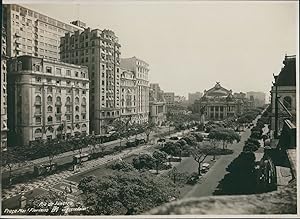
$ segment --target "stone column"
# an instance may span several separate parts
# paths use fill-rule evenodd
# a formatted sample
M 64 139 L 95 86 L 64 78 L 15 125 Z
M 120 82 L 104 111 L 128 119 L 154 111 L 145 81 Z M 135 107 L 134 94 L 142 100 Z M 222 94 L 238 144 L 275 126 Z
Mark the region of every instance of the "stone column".
M 216 108 L 217 107 L 213 106 L 213 118 L 215 121 L 216 115 L 215 117 L 216 113 Z

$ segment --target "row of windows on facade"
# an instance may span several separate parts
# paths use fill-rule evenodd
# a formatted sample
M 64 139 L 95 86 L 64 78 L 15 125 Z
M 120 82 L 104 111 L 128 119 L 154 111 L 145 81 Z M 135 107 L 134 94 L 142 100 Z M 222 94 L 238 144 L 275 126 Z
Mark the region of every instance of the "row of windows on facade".
M 119 116 L 119 111 L 115 111 L 117 112 L 101 112 L 101 116 L 104 118 L 106 115 L 107 117 L 114 116 Z M 95 112 L 91 111 L 91 117 L 94 117 L 94 113 Z
M 72 70 L 66 69 L 65 71 L 65 75 L 68 76 L 76 77 L 87 78 L 87 73 L 85 72 L 80 72 L 80 75 L 78 71 L 74 71 L 74 74 L 72 74 Z M 16 62 L 11 64 L 11 69 L 14 70 L 21 71 L 19 70 L 24 70 L 22 61 L 18 61 Z M 46 66 L 45 68 L 45 72 L 51 74 L 53 73 L 53 67 L 49 66 Z M 33 70 L 36 71 L 41 71 L 41 66 L 38 64 L 33 64 Z M 62 74 L 64 70 L 64 69 L 59 68 L 55 68 L 56 70 L 56 75 L 64 75 Z
M 44 22 L 47 22 L 52 25 L 50 25 L 37 21 L 42 24 L 43 24 L 43 26 L 50 28 L 48 29 L 56 30 L 55 28 L 57 27 L 58 31 L 61 27 L 63 31 L 65 29 L 69 31 L 74 31 L 78 29 L 79 28 L 71 27 L 73 26 L 61 22 L 54 19 L 41 14 L 37 12 L 35 12 L 17 5 L 12 5 L 12 10 L 20 13 L 18 16 L 20 15 L 22 20 L 26 18 L 24 17 L 27 16 L 37 19 L 39 19 Z M 19 20 L 19 17 L 18 18 Z
M 35 115 L 40 115 L 42 114 L 42 110 L 41 106 L 35 106 Z M 62 111 L 60 106 L 57 106 L 56 108 L 56 112 L 54 113 L 58 114 L 62 114 Z M 53 113 L 53 108 L 52 106 L 48 106 L 47 109 L 47 113 Z M 71 110 L 71 106 L 66 106 L 66 114 L 72 113 Z M 87 112 L 86 110 L 86 106 L 82 106 L 82 113 L 86 113 Z M 80 109 L 79 106 L 76 106 L 75 108 L 75 112 L 78 113 L 79 113 Z
M 70 57 L 75 58 L 73 57 L 79 58 L 80 56 L 82 64 L 83 63 L 85 62 L 89 62 L 89 60 L 88 58 L 90 54 L 88 50 L 87 48 L 85 55 L 83 50 L 79 53 L 78 51 L 74 52 L 70 52 L 62 53 L 61 56 L 63 58 L 72 58 Z M 120 60 L 119 56 L 118 54 L 114 54 L 110 53 L 106 54 L 101 52 L 100 56 L 102 61 L 108 60 L 106 61 L 114 61 L 119 62 Z M 94 48 L 92 49 L 91 50 L 91 54 L 95 54 L 95 52 Z M 94 62 L 97 60 L 95 59 L 93 55 L 91 61 Z M 78 63 L 79 60 L 80 59 L 76 59 Z
M 31 51 L 31 52 L 27 52 L 28 55 L 32 56 L 33 53 L 32 52 L 33 52 L 38 53 L 38 51 L 40 55 L 45 54 L 51 54 L 57 56 L 58 54 L 58 52 L 56 51 L 52 51 L 44 49 L 40 49 L 36 47 L 34 47 L 34 51 L 32 46 L 21 45 L 19 46 L 18 47 L 18 48 L 23 47 L 24 50 L 28 50 Z
M 76 77 L 87 78 L 87 73 L 85 72 L 81 72 L 79 77 L 79 72 L 77 71 L 74 72 L 74 74 L 70 74 L 73 72 L 71 70 L 67 69 L 65 73 L 66 76 L 71 76 Z M 50 73 L 51 75 L 52 71 L 52 67 L 48 66 L 46 66 L 46 73 Z M 56 74 L 58 75 L 62 75 L 62 69 L 58 68 L 56 68 Z
M 61 85 L 62 80 L 57 79 L 59 80 L 52 80 L 51 78 L 47 78 L 46 81 L 43 81 L 48 83 L 46 84 L 53 84 L 54 81 L 55 81 L 56 85 Z M 78 87 L 80 86 L 80 82 L 76 81 L 73 83 L 69 80 L 67 80 L 66 83 L 67 86 L 76 85 L 74 86 Z M 42 78 L 40 77 L 36 77 L 35 80 L 35 82 L 41 83 L 42 82 Z M 82 87 L 84 88 L 86 87 L 86 83 L 82 83 Z M 50 89 L 52 89 L 52 87 L 50 86 L 47 87 Z M 75 89 L 78 90 L 80 89 Z M 51 91 L 52 93 L 52 90 Z
M 116 79 L 117 83 L 118 81 L 119 83 L 120 77 L 118 73 L 118 69 L 117 68 L 117 73 L 115 77 L 113 73 L 111 70 L 106 70 L 106 73 L 104 72 L 101 73 L 102 78 L 105 78 L 105 75 L 106 77 L 106 79 Z M 91 77 L 95 77 L 95 72 L 91 72 Z M 95 83 L 92 83 L 93 81 L 90 83 L 93 84 Z
M 32 49 L 34 46 L 37 51 L 41 51 L 42 52 L 50 50 L 48 49 L 53 49 L 50 51 L 56 52 L 57 54 L 58 46 L 51 44 L 46 39 L 46 42 L 41 42 L 41 39 L 38 40 L 40 41 L 33 41 L 32 39 L 34 38 L 34 34 L 27 32 L 26 36 L 31 38 L 18 37 L 20 36 L 13 35 L 13 38 L 15 38 L 15 45 L 21 45 L 24 44 L 23 47 L 25 49 L 27 44 L 28 47 L 29 45 L 28 49 Z M 15 31 L 14 28 L 13 31 Z M 48 50 L 45 49 L 47 48 Z M 21 43 L 22 41 L 22 44 Z M 37 47 L 38 46 L 40 47 Z
M 27 25 L 27 26 L 23 23 L 24 24 L 18 22 L 13 21 L 13 27 L 17 27 L 12 29 L 13 33 L 16 33 L 23 36 L 25 34 L 26 36 L 32 38 L 27 40 L 27 43 L 31 43 L 33 42 L 31 39 L 35 39 L 39 41 L 44 41 L 45 45 L 47 41 L 47 43 L 53 43 L 48 45 L 55 45 L 55 48 L 58 49 L 59 47 L 59 41 L 58 39 L 62 36 L 46 31 L 42 30 L 37 30 L 36 26 L 34 29 L 31 27 Z M 14 38 L 18 38 L 20 37 L 15 35 Z M 48 36 L 56 37 L 54 39 Z M 39 33 L 40 34 L 35 33 L 38 31 Z
M 35 123 L 36 125 L 40 125 L 42 122 L 42 117 L 38 116 L 36 116 L 35 119 Z M 52 124 L 53 122 L 53 118 L 52 116 L 48 116 L 47 119 L 47 124 Z M 58 123 L 62 121 L 62 117 L 61 116 L 57 116 L 55 117 L 56 119 L 56 123 Z M 65 116 L 66 120 L 67 121 L 71 121 L 72 116 L 71 115 L 67 115 Z M 75 122 L 78 122 L 80 120 L 80 116 L 79 115 L 75 115 Z M 82 114 L 82 118 L 81 118 L 84 122 L 86 119 L 86 115 L 84 114 Z
M 43 89 L 42 87 L 36 86 L 35 91 L 35 93 L 42 93 Z M 53 92 L 53 88 L 48 86 L 47 88 L 47 92 L 48 94 L 52 94 Z M 60 88 L 56 88 L 56 92 L 57 94 L 61 94 L 62 93 L 62 89 Z M 72 89 L 66 89 L 66 94 L 72 94 Z M 75 91 L 75 95 L 80 95 L 79 89 L 76 89 Z M 82 95 L 86 95 L 86 90 L 82 90 Z
M 89 59 L 88 57 L 84 58 L 86 59 L 82 58 L 81 57 L 81 62 L 79 62 L 80 60 L 78 59 L 73 59 L 67 55 L 66 56 L 62 55 L 62 57 L 61 57 L 63 61 L 74 64 L 83 65 L 83 64 L 88 65 L 89 63 Z M 105 56 L 101 56 L 101 61 L 106 62 L 110 62 L 114 63 L 118 65 L 120 64 L 120 62 L 118 58 L 117 57 L 115 61 L 112 56 L 106 56 L 106 59 Z M 94 63 L 96 60 L 93 56 L 92 59 L 91 63 Z M 96 68 L 92 68 L 93 70 Z
M 52 55 L 47 53 L 43 55 L 41 54 L 34 53 L 34 54 L 30 52 L 27 52 L 27 53 L 23 51 L 22 53 L 22 51 L 18 51 L 14 50 L 13 53 L 16 56 L 28 55 L 30 56 L 41 57 L 45 59 L 56 61 L 58 60 L 58 54 L 56 54 L 52 56 L 50 56 Z
M 80 37 L 73 35 L 70 37 L 65 37 L 63 38 L 61 46 L 63 46 L 64 45 L 67 49 L 68 47 L 69 46 L 73 48 L 75 43 L 75 48 L 78 48 L 78 46 L 77 42 L 80 42 L 82 47 L 85 45 L 87 47 L 90 46 L 100 45 L 98 43 L 100 40 L 101 45 L 107 46 L 108 47 L 113 48 L 115 45 L 116 49 L 120 49 L 120 45 L 114 43 L 115 39 L 117 39 L 116 37 L 112 37 L 108 35 L 100 36 L 102 37 L 102 39 L 93 40 L 91 39 L 91 44 L 89 44 L 90 38 L 90 36 L 87 32 L 87 34 L 85 34 L 82 32 L 80 36 Z M 93 33 L 91 36 L 92 39 L 93 38 L 97 37 L 97 33 Z M 103 36 L 104 38 L 103 40 Z M 84 43 L 85 41 L 85 44 Z
M 35 99 L 35 103 L 41 103 L 41 96 L 36 96 Z M 47 103 L 52 103 L 53 99 L 52 96 L 48 96 L 47 99 Z M 57 96 L 56 99 L 56 103 L 61 103 L 61 97 Z M 66 103 L 71 103 L 71 97 L 67 96 L 66 99 Z M 83 97 L 81 103 L 83 105 L 87 104 L 86 103 L 86 99 L 87 98 Z M 79 99 L 80 101 L 79 97 L 75 97 L 75 104 L 78 105 L 79 103 Z
M 82 124 L 80 128 L 80 124 L 77 123 L 74 127 L 74 131 L 76 129 L 80 129 L 81 127 L 82 131 L 86 131 L 87 127 L 87 125 L 86 124 Z M 37 128 L 36 130 L 35 128 L 34 134 L 42 134 L 42 130 L 41 128 Z M 54 133 L 52 132 L 54 132 L 54 128 L 52 127 L 48 127 L 46 130 L 46 132 Z M 72 130 L 71 126 L 67 126 L 66 129 L 67 130 Z M 60 130 L 59 126 L 56 131 L 58 133 L 63 131 L 61 130 Z

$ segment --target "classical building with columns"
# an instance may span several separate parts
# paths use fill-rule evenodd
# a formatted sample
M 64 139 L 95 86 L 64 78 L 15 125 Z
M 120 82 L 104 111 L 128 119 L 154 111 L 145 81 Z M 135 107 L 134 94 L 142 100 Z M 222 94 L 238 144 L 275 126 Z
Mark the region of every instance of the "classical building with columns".
M 205 116 L 205 120 L 221 120 L 241 114 L 244 110 L 244 103 L 242 99 L 234 97 L 232 90 L 229 90 L 221 86 L 220 82 L 216 82 L 215 86 L 208 90 L 204 90 L 204 94 L 199 100 L 195 100 L 194 105 L 194 112 L 202 114 Z
M 73 136 L 78 136 L 84 134 L 89 134 L 89 86 L 88 71 L 87 67 L 64 63 L 31 56 L 19 56 L 8 61 L 8 115 L 9 141 L 10 145 L 28 145 L 31 141 L 45 139 L 63 138 Z

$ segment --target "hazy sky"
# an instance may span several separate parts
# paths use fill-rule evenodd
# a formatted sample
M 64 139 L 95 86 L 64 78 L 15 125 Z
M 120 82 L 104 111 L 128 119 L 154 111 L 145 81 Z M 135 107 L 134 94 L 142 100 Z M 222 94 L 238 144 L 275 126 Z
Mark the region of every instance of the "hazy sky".
M 137 56 L 150 64 L 150 82 L 159 83 L 164 91 L 173 91 L 177 94 L 186 96 L 190 92 L 202 91 L 211 88 L 218 80 L 226 89 L 231 89 L 235 92 L 252 90 L 257 91 L 269 92 L 273 78 L 272 74 L 278 74 L 282 66 L 282 62 L 285 54 L 297 54 L 298 14 L 298 2 L 197 2 L 193 1 L 187 2 L 160 2 L 156 1 L 148 2 L 129 1 L 125 2 L 105 2 L 95 4 L 43 4 L 22 4 L 25 6 L 65 22 L 80 19 L 92 28 L 111 29 L 116 33 L 122 46 L 121 51 L 121 57 L 128 57 Z

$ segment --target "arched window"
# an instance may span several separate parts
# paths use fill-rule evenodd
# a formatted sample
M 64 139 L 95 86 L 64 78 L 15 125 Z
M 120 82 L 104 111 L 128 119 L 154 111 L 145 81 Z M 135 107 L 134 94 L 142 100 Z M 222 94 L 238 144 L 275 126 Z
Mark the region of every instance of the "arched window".
M 70 103 L 71 102 L 71 98 L 69 97 L 67 97 L 66 100 L 67 103 Z
M 52 112 L 53 110 L 54 109 L 50 106 L 47 107 L 47 112 Z
M 52 116 L 49 116 L 47 119 L 48 124 L 49 123 L 52 123 L 53 119 Z
M 41 101 L 41 97 L 40 96 L 36 96 L 35 98 L 35 102 L 38 103 L 42 102 Z
M 47 99 L 48 102 L 52 102 L 52 97 L 50 96 L 48 96 Z
M 84 96 L 82 99 L 82 103 L 85 104 L 86 104 L 86 98 Z
M 80 120 L 79 119 L 79 115 L 76 115 L 75 118 L 76 121 Z
M 292 98 L 289 96 L 287 96 L 283 98 L 283 103 L 286 108 L 290 110 L 292 105 Z
M 75 99 L 75 104 L 79 104 L 79 98 L 77 96 Z
M 56 102 L 61 102 L 61 97 L 57 96 L 56 98 Z
M 75 109 L 76 112 L 79 112 L 79 106 L 76 106 Z
M 37 134 L 41 134 L 42 133 L 42 129 L 38 128 L 39 129 L 36 129 L 34 133 Z

